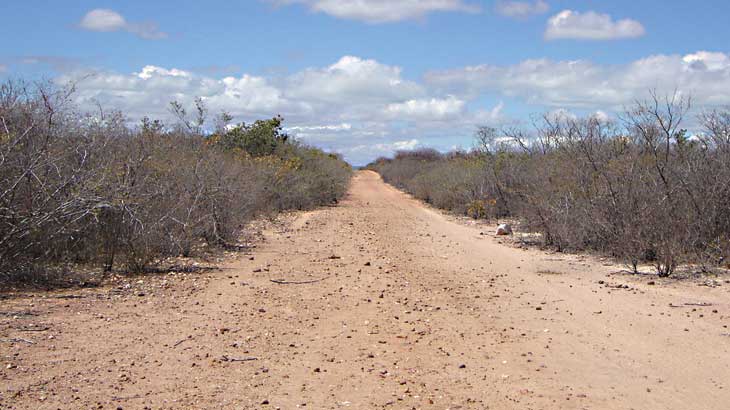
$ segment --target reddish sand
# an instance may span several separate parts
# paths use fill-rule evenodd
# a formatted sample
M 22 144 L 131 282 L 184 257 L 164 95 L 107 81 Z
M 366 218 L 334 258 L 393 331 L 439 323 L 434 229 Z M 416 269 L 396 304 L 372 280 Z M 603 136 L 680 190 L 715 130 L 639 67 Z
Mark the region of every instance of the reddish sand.
M 129 286 L 15 296 L 0 300 L 0 409 L 345 409 L 730 409 L 730 285 L 721 280 L 716 286 L 698 286 L 702 282 L 661 280 L 618 273 L 618 268 L 589 257 L 525 250 L 503 243 L 484 227 L 468 226 L 427 207 L 382 182 L 375 173 L 364 171 L 356 175 L 348 198 L 336 207 L 300 214 L 270 229 L 252 255 L 241 255 L 218 272 L 168 275 L 129 279 Z

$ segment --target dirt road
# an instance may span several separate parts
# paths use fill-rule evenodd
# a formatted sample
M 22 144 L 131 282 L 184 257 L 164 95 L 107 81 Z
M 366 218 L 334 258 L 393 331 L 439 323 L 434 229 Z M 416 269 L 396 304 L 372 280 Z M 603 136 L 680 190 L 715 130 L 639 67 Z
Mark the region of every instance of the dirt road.
M 217 272 L 130 279 L 118 287 L 0 299 L 0 353 L 0 408 L 15 409 L 298 409 L 730 409 L 730 284 L 722 281 L 703 286 L 697 281 L 678 283 L 629 276 L 590 258 L 519 249 L 499 242 L 490 229 L 454 221 L 384 184 L 374 172 L 359 172 L 355 178 L 349 196 L 340 206 L 299 215 L 288 225 L 265 232 L 265 241 L 249 256 L 241 257 Z

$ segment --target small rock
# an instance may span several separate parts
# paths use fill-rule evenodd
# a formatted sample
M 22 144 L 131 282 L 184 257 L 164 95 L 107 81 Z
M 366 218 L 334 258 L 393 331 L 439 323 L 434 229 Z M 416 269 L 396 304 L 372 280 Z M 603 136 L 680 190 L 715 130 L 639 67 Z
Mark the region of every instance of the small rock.
M 497 227 L 496 234 L 496 235 L 501 236 L 503 236 L 512 235 L 513 233 L 511 226 L 508 224 L 501 224 Z

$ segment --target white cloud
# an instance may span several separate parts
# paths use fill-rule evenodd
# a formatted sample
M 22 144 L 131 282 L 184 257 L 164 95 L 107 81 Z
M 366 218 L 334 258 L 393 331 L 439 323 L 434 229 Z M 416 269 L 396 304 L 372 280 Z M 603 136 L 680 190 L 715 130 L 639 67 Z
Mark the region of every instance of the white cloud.
M 361 122 L 374 121 L 380 123 L 385 117 L 384 111 L 392 104 L 399 104 L 428 97 L 427 90 L 420 84 L 402 78 L 401 68 L 358 57 L 346 56 L 333 64 L 322 68 L 310 68 L 282 78 L 268 78 L 246 74 L 219 78 L 197 74 L 190 71 L 149 65 L 134 73 L 128 74 L 97 72 L 90 76 L 88 72 L 68 73 L 59 77 L 56 81 L 63 82 L 81 78 L 77 97 L 82 104 L 98 101 L 121 109 L 134 120 L 146 115 L 165 118 L 169 101 L 178 100 L 183 103 L 190 103 L 195 96 L 202 96 L 212 111 L 224 109 L 243 118 L 258 115 L 274 115 L 282 113 L 300 122 L 292 125 L 316 127 L 322 124 L 351 124 L 354 120 Z M 456 103 L 455 99 L 445 99 L 447 105 Z M 315 132 L 315 128 L 300 131 Z M 452 108 L 444 107 L 445 113 Z
M 645 98 L 649 90 L 655 89 L 660 93 L 672 93 L 675 89 L 686 95 L 692 95 L 696 105 L 730 105 L 730 55 L 702 51 L 686 55 L 654 55 L 621 65 L 603 65 L 584 60 L 572 61 L 556 61 L 544 59 L 527 60 L 515 65 L 501 66 L 487 64 L 442 71 L 429 72 L 426 76 L 426 85 L 439 91 L 472 98 L 485 94 L 495 94 L 522 100 L 532 104 L 551 107 L 577 107 L 589 109 L 609 109 L 618 110 L 636 100 Z
M 338 18 L 361 21 L 369 23 L 386 23 L 406 20 L 421 19 L 431 12 L 460 12 L 475 13 L 481 11 L 477 5 L 466 3 L 462 0 L 268 0 L 276 4 L 303 4 L 313 11 L 327 14 Z
M 340 138 L 346 133 L 351 132 L 353 128 L 351 123 L 342 123 L 340 124 L 312 125 L 300 125 L 285 127 L 285 131 L 300 138 L 309 139 L 315 138 L 320 142 L 328 141 L 329 142 L 335 141 Z
M 260 113 L 272 115 L 279 110 L 297 110 L 283 95 L 283 91 L 272 85 L 264 78 L 245 74 L 240 77 L 226 77 L 219 81 L 223 86 L 223 92 L 207 96 L 207 103 L 216 110 L 226 110 L 235 114 Z M 214 82 L 215 80 L 206 78 L 204 82 Z
M 101 32 L 109 32 L 123 30 L 127 25 L 127 23 L 123 16 L 113 10 L 105 9 L 95 9 L 88 12 L 82 19 L 78 25 L 85 30 Z
M 121 110 L 134 121 L 146 116 L 162 119 L 169 119 L 169 102 L 176 101 L 190 105 L 195 97 L 201 96 L 213 112 L 227 110 L 232 114 L 241 117 L 274 115 L 280 110 L 296 111 L 296 107 L 292 106 L 282 95 L 281 91 L 271 85 L 264 78 L 245 75 L 237 78 L 229 77 L 218 79 L 194 75 L 187 71 L 150 66 L 145 66 L 139 73 L 123 74 L 100 72 L 91 74 L 82 72 L 65 74 L 55 80 L 60 83 L 78 81 L 75 97 L 78 104 L 83 108 L 92 109 L 97 101 L 110 110 L 112 108 Z
M 698 70 L 722 70 L 730 66 L 730 57 L 724 53 L 716 52 L 699 51 L 693 54 L 688 54 L 683 57 L 683 61 Z
M 408 148 L 415 137 L 436 138 L 447 130 L 452 135 L 470 136 L 477 124 L 501 122 L 502 103 L 493 108 L 470 110 L 466 99 L 454 95 L 433 93 L 421 82 L 404 79 L 401 68 L 353 56 L 345 56 L 329 66 L 308 68 L 284 77 L 268 77 L 245 74 L 237 76 L 214 77 L 182 69 L 148 65 L 133 73 L 93 72 L 70 72 L 55 79 L 59 84 L 78 79 L 76 101 L 82 109 L 94 111 L 99 103 L 106 109 L 119 109 L 134 123 L 144 116 L 171 122 L 169 102 L 175 100 L 190 108 L 195 97 L 201 96 L 212 115 L 223 110 L 233 115 L 236 121 L 250 121 L 280 114 L 285 117 L 288 132 L 329 149 L 351 155 L 348 159 L 358 163 L 366 162 L 376 155 L 391 150 Z M 351 151 L 352 147 L 361 146 L 359 150 Z
M 287 94 L 293 98 L 307 101 L 313 105 L 332 104 L 342 104 L 352 107 L 364 107 L 360 110 L 367 110 L 376 105 L 407 99 L 416 98 L 425 95 L 425 91 L 422 86 L 414 82 L 404 80 L 401 75 L 402 68 L 382 64 L 376 61 L 352 56 L 345 56 L 333 65 L 320 69 L 308 69 L 289 77 L 286 82 Z
M 138 77 L 145 80 L 149 79 L 155 76 L 161 76 L 184 77 L 190 77 L 191 73 L 182 70 L 174 69 L 169 70 L 155 66 L 149 65 L 144 67 L 141 72 L 137 74 Z
M 416 149 L 420 144 L 419 140 L 415 139 L 408 140 L 396 141 L 389 143 L 381 143 L 373 145 L 358 145 L 346 148 L 344 151 L 351 154 L 364 153 L 371 155 L 391 155 L 397 151 L 408 151 Z
M 6 72 L 7 70 L 7 66 L 2 64 L 0 64 L 0 73 Z
M 522 19 L 533 15 L 537 15 L 547 13 L 549 10 L 549 4 L 543 0 L 527 1 L 505 0 L 498 0 L 495 5 L 496 12 L 507 17 L 518 18 Z
M 292 131 L 348 131 L 352 129 L 352 125 L 348 123 L 341 123 L 343 124 L 329 125 L 305 126 L 298 126 L 288 127 L 287 130 Z
M 563 108 L 558 108 L 548 112 L 544 114 L 545 117 L 550 119 L 555 122 L 562 120 L 576 120 L 579 116 L 575 113 Z
M 606 122 L 610 120 L 611 120 L 612 116 L 604 111 L 601 110 L 597 110 L 590 114 L 590 117 L 602 122 Z
M 160 31 L 155 23 L 151 22 L 133 23 L 128 22 L 123 16 L 114 10 L 106 9 L 94 9 L 84 15 L 78 25 L 82 29 L 89 31 L 100 32 L 107 32 L 126 31 L 142 38 L 147 39 L 160 39 L 165 38 L 169 35 Z
M 410 139 L 412 140 L 404 141 L 397 141 L 391 144 L 385 145 L 385 147 L 391 147 L 396 150 L 412 150 L 416 148 L 420 142 L 416 139 Z M 382 144 L 379 146 L 383 146 Z
M 602 14 L 591 11 L 583 13 L 570 10 L 564 10 L 549 19 L 546 30 L 544 35 L 546 40 L 566 39 L 607 40 L 639 37 L 645 35 L 645 30 L 641 23 L 635 20 L 629 19 L 625 19 L 614 21 L 610 15 L 606 14 Z
M 434 98 L 428 99 L 414 99 L 399 103 L 389 104 L 386 109 L 386 113 L 392 118 L 405 119 L 423 119 L 428 120 L 435 119 L 440 120 L 448 118 L 452 118 L 462 113 L 465 107 L 465 101 L 459 99 L 453 96 L 443 99 Z
M 604 65 L 584 60 L 573 61 L 527 60 L 517 64 L 504 66 L 487 64 L 427 73 L 421 81 L 405 79 L 400 67 L 348 55 L 328 66 L 309 68 L 283 77 L 243 74 L 235 76 L 212 76 L 181 69 L 149 65 L 131 73 L 97 72 L 90 76 L 88 72 L 71 72 L 56 78 L 61 84 L 78 78 L 76 99 L 82 109 L 95 110 L 97 101 L 107 109 L 120 109 L 134 122 L 145 116 L 170 122 L 169 101 L 176 100 L 189 107 L 196 96 L 203 97 L 212 115 L 224 109 L 234 115 L 236 121 L 248 121 L 282 114 L 288 131 L 310 142 L 344 154 L 355 163 L 363 163 L 387 151 L 404 148 L 403 142 L 424 141 L 446 148 L 457 138 L 466 141 L 478 125 L 499 125 L 510 121 L 504 104 L 534 104 L 533 112 L 560 109 L 592 114 L 600 118 L 612 115 L 637 99 L 645 98 L 649 90 L 655 88 L 659 94 L 678 92 L 692 95 L 696 107 L 730 105 L 730 55 L 716 52 L 698 51 L 687 55 L 654 55 L 621 65 Z M 486 107 L 482 101 L 496 100 L 496 104 Z
M 482 110 L 484 109 L 477 110 L 473 116 L 473 122 L 474 126 L 503 123 L 505 119 L 503 113 L 504 108 L 505 104 L 501 101 L 495 106 L 489 110 Z

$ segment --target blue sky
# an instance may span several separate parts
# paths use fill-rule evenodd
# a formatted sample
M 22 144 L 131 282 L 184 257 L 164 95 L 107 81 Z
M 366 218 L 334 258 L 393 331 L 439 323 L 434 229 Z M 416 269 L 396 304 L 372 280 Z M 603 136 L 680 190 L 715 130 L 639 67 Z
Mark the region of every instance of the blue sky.
M 212 111 L 227 110 L 241 122 L 282 113 L 291 132 L 308 142 L 342 153 L 357 165 L 399 149 L 430 145 L 444 150 L 456 146 L 468 147 L 477 125 L 499 126 L 529 121 L 531 115 L 552 111 L 613 116 L 652 88 L 662 92 L 678 91 L 692 95 L 697 110 L 730 104 L 730 57 L 728 48 L 730 3 L 718 0 L 703 1 L 701 6 L 688 1 L 430 0 L 296 0 L 200 1 L 4 1 L 0 5 L 4 21 L 0 33 L 6 40 L 0 52 L 0 77 L 34 79 L 44 77 L 60 83 L 78 81 L 77 105 L 90 110 L 98 101 L 106 107 L 122 109 L 133 122 L 144 115 L 168 120 L 167 103 L 173 98 L 189 105 L 196 96 L 202 96 Z

